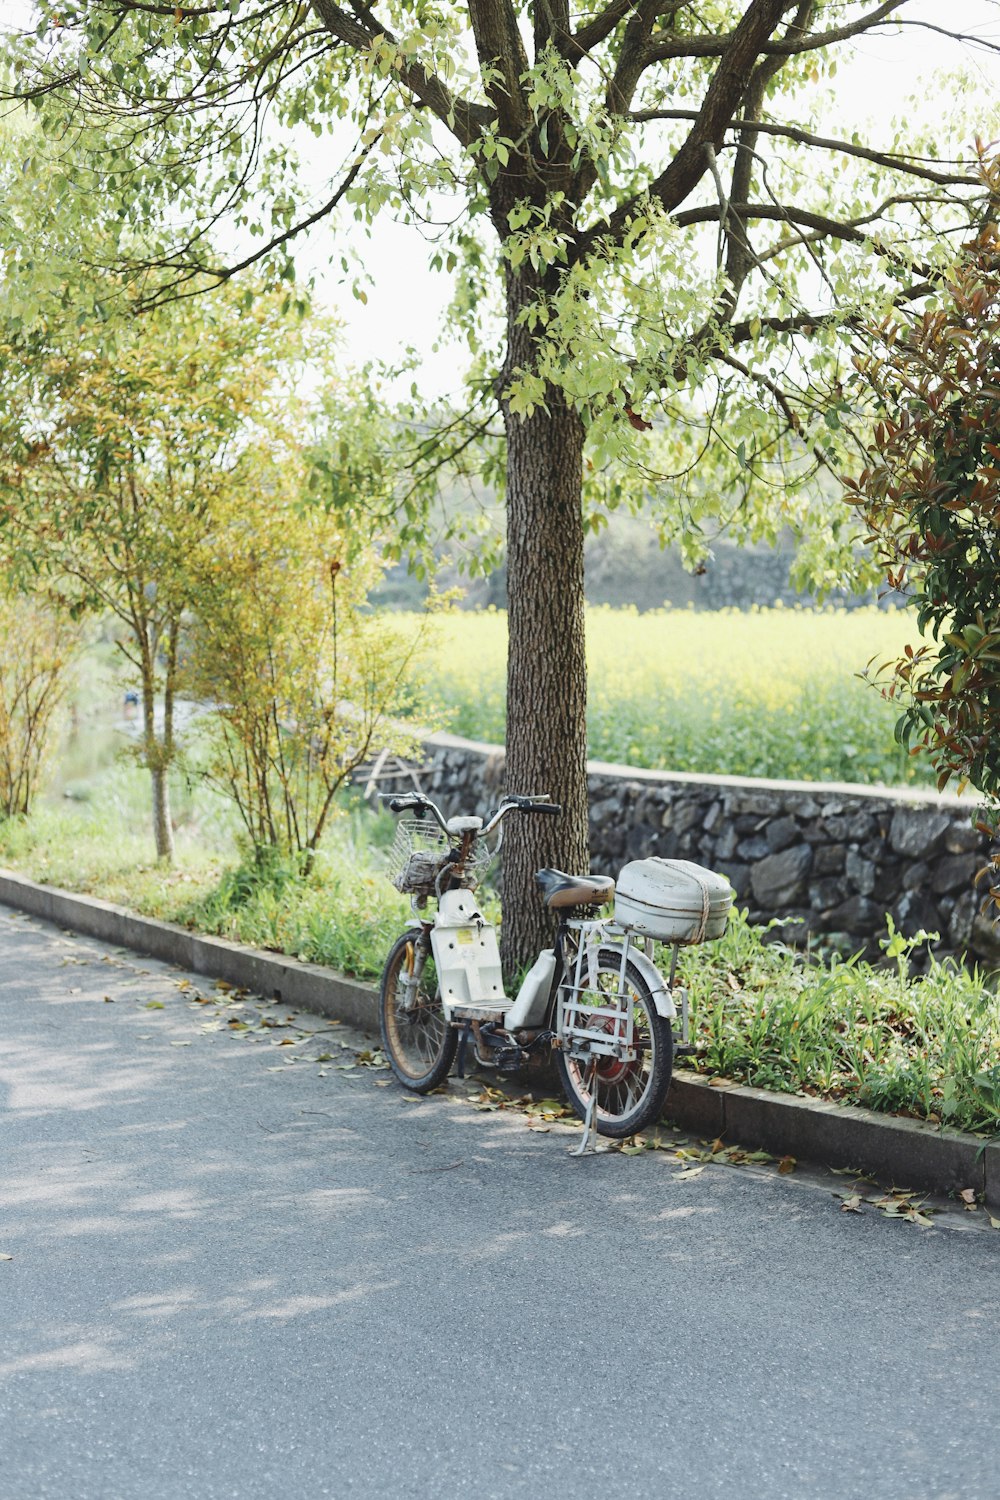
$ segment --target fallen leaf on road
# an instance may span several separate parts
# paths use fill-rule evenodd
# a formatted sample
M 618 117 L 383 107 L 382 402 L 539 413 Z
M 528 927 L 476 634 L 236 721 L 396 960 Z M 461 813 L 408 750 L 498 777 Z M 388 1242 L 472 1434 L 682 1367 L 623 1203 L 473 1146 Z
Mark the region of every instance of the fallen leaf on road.
M 12 1255 L 4 1253 L 0 1253 L 0 1261 L 12 1261 L 14 1257 Z
M 169 1044 L 174 1047 L 186 1047 L 191 1045 L 190 1040 L 173 1040 Z
M 694 1178 L 698 1176 L 705 1170 L 704 1166 L 696 1166 L 685 1168 L 675 1175 L 675 1180 L 682 1180 Z
M 996 1230 L 1000 1230 L 1000 1219 L 997 1219 L 990 1215 L 989 1221 L 992 1228 Z
M 157 1009 L 164 1009 L 165 1007 L 163 1002 L 155 1000 L 145 1002 L 144 1008 L 152 1010 Z
M 841 1211 L 861 1214 L 862 1211 L 861 1206 L 862 1200 L 859 1194 L 851 1194 L 844 1196 L 841 1206 Z
M 967 1210 L 974 1211 L 977 1207 L 975 1190 L 971 1188 L 967 1188 L 960 1191 L 958 1196 Z
M 791 1156 L 785 1156 L 778 1162 L 778 1171 L 780 1175 L 787 1175 L 795 1171 L 797 1163 L 795 1158 Z

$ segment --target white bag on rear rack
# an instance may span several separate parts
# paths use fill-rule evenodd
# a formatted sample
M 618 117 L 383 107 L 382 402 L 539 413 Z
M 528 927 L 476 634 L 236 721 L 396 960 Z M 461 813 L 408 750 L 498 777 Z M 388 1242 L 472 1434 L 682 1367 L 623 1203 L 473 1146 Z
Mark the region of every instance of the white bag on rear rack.
M 665 943 L 695 944 L 720 937 L 725 933 L 734 893 L 725 877 L 690 861 L 652 857 L 627 864 L 621 870 L 616 887 L 614 917 L 616 923 L 641 937 L 650 937 Z

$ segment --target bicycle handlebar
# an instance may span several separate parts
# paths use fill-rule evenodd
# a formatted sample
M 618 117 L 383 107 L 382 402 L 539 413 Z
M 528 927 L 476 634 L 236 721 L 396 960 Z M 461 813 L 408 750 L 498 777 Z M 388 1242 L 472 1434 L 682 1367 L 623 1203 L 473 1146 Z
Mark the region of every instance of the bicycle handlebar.
M 562 810 L 561 804 L 551 802 L 544 798 L 510 796 L 503 800 L 502 806 L 506 805 L 505 811 L 514 809 L 525 812 L 533 812 L 551 815 L 559 815 Z
M 488 817 L 481 831 L 483 835 L 493 830 L 507 813 L 515 810 L 526 813 L 539 813 L 555 816 L 560 814 L 562 809 L 560 804 L 550 801 L 546 795 L 517 795 L 511 794 L 503 798 L 494 813 Z M 392 812 L 397 813 L 410 809 L 416 810 L 419 816 L 428 811 L 442 829 L 447 832 L 447 823 L 440 810 L 432 800 L 417 791 L 400 795 L 384 793 L 378 794 Z

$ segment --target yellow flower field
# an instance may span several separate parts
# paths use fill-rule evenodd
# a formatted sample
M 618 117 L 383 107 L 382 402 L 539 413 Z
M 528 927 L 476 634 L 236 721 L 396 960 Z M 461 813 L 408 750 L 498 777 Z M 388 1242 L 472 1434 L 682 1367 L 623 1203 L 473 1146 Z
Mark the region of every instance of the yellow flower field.
M 858 676 L 871 659 L 892 659 L 916 633 L 912 616 L 903 611 L 766 609 L 706 613 L 666 609 L 640 615 L 632 609 L 589 608 L 587 622 L 590 671 L 588 733 L 592 757 L 652 768 L 810 780 L 876 783 L 933 782 L 930 765 L 924 757 L 907 757 L 894 742 L 893 730 L 898 710 Z M 452 731 L 479 739 L 502 742 L 504 730 L 506 622 L 503 612 L 456 612 L 440 619 L 432 655 L 433 693 L 452 710 Z

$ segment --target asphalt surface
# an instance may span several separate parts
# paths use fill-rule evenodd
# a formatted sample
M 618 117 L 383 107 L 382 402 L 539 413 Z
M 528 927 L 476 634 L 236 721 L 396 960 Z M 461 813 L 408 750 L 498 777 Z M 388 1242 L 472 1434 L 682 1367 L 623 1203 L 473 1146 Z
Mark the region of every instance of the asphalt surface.
M 920 1220 L 874 1206 L 879 1190 L 859 1183 L 859 1212 L 843 1212 L 847 1178 L 708 1159 L 697 1142 L 663 1138 L 661 1150 L 571 1159 L 574 1128 L 503 1106 L 470 1080 L 421 1102 L 404 1096 L 360 1034 L 241 995 L 0 908 L 0 1458 L 1 1500 L 204 1500 L 348 1496 L 604 1497 L 620 1495 L 990 1500 L 999 1495 L 1000 1235 L 981 1208 L 925 1203 Z

